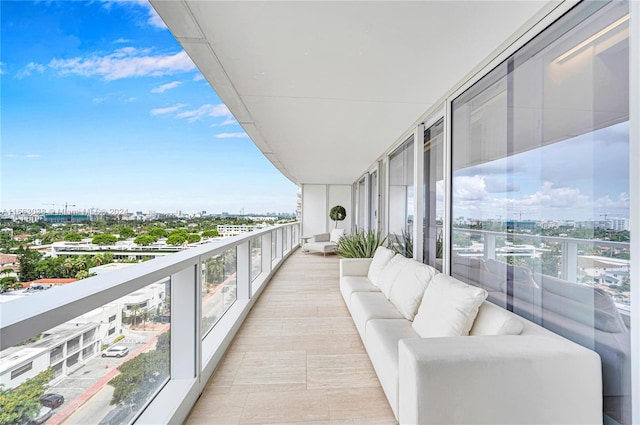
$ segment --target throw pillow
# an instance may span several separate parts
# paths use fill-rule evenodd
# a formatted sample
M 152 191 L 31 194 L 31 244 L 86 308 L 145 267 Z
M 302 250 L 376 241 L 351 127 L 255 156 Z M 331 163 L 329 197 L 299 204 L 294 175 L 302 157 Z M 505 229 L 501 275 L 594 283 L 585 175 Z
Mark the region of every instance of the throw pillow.
M 384 247 L 380 246 L 376 250 L 370 265 L 367 278 L 375 285 L 379 288 L 381 285 L 381 275 L 384 268 L 391 259 L 395 256 L 394 252 Z
M 395 255 L 386 265 L 382 271 L 379 281 L 381 290 L 387 299 L 389 298 L 391 287 L 394 281 L 399 274 L 402 269 L 410 260 L 401 255 Z
M 435 268 L 417 261 L 409 261 L 402 269 L 392 284 L 390 291 L 389 299 L 403 316 L 410 321 L 413 321 L 426 289 L 433 278 L 438 272 Z
M 480 306 L 479 310 L 469 334 L 474 336 L 485 335 L 519 335 L 523 329 L 523 324 L 514 314 L 500 307 L 489 302 L 485 302 Z
M 447 275 L 439 273 L 432 279 L 425 292 L 420 306 L 412 324 L 415 331 L 422 337 L 468 336 L 480 306 L 487 296 L 487 292 L 483 289 L 469 285 Z

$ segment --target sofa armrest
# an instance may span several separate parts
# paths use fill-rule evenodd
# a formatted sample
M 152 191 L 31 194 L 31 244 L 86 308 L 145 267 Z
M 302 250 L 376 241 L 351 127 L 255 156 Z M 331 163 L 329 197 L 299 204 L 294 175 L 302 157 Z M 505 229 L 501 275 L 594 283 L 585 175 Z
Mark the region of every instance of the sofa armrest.
M 602 423 L 602 395 L 600 358 L 596 353 L 564 339 L 542 336 L 505 335 L 493 336 L 405 339 L 399 341 L 399 424 L 485 424 L 492 423 L 581 424 Z
M 345 259 L 340 259 L 340 277 L 347 276 L 367 276 L 372 259 L 370 258 L 349 258 Z

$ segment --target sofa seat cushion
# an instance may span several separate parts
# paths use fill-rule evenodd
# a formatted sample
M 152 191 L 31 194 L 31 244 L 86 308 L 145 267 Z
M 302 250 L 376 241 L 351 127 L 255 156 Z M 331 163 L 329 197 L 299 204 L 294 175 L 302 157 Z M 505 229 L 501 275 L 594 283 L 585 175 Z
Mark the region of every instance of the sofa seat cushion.
M 413 321 L 423 297 L 423 295 L 429 283 L 438 272 L 435 268 L 417 261 L 408 261 L 397 276 L 393 282 L 389 294 L 389 299 L 407 320 Z
M 309 242 L 303 245 L 303 250 L 308 251 L 324 253 L 330 253 L 334 252 L 337 247 L 336 243 L 328 241 L 324 242 Z
M 351 296 L 350 306 L 349 308 L 354 322 L 364 343 L 365 340 L 366 325 L 369 320 L 376 319 L 403 319 L 402 315 L 386 298 L 381 292 L 354 292 Z
M 382 272 L 384 268 L 388 263 L 396 254 L 392 251 L 387 248 L 381 246 L 376 249 L 368 272 L 368 277 L 371 282 L 376 286 L 381 287 L 382 282 L 381 278 Z
M 371 319 L 366 326 L 366 339 L 365 344 L 368 353 L 382 387 L 396 417 L 398 417 L 398 394 L 399 382 L 398 343 L 401 339 L 420 338 L 412 327 L 410 322 L 404 319 Z
M 342 276 L 340 284 L 340 289 L 344 300 L 348 308 L 350 306 L 350 302 L 351 296 L 354 292 L 376 292 L 380 293 L 380 289 L 371 283 L 367 277 L 363 276 Z
M 447 275 L 439 273 L 432 280 L 425 292 L 423 299 L 413 323 L 413 327 L 420 336 L 427 337 L 467 336 L 477 315 L 480 306 L 487 296 L 487 292 L 483 289 L 469 285 Z
M 481 305 L 469 334 L 473 336 L 490 335 L 519 335 L 523 329 L 523 323 L 512 313 L 485 300 Z

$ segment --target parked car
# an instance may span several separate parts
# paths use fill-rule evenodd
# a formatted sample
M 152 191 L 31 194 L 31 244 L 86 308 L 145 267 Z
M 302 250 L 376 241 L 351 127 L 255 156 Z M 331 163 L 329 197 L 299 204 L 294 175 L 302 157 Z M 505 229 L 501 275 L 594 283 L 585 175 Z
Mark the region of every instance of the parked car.
M 114 346 L 108 348 L 102 353 L 102 357 L 122 357 L 126 356 L 129 352 L 129 351 L 128 347 L 122 346 Z
M 52 409 L 54 409 L 58 407 L 62 404 L 64 403 L 64 396 L 63 396 L 59 394 L 50 393 L 44 395 L 39 399 L 41 404 L 44 406 L 49 407 Z
M 42 406 L 40 410 L 36 416 L 27 424 L 32 425 L 38 425 L 43 424 L 53 415 L 53 411 L 50 407 Z
M 133 412 L 131 405 L 122 405 L 108 412 L 106 416 L 100 421 L 98 425 L 119 425 L 125 423 L 130 417 Z

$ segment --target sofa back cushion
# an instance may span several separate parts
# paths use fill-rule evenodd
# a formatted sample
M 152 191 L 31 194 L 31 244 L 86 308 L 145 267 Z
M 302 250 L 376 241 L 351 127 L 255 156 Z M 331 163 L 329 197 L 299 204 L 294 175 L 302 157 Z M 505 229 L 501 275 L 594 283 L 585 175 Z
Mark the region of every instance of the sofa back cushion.
M 339 239 L 345 234 L 345 230 L 343 229 L 332 229 L 330 235 L 330 241 L 333 242 L 338 243 Z
M 406 319 L 413 321 L 422 300 L 426 288 L 438 271 L 432 267 L 414 260 L 409 260 L 392 283 L 389 296 L 389 300 Z
M 382 272 L 384 268 L 391 259 L 395 256 L 394 252 L 380 245 L 376 250 L 371 262 L 368 273 L 368 278 L 372 283 L 378 287 L 381 287 L 381 278 Z
M 328 233 L 321 233 L 313 236 L 313 242 L 328 242 L 330 237 L 330 234 Z
M 469 334 L 473 336 L 490 335 L 519 335 L 523 329 L 523 323 L 512 313 L 485 300 L 481 305 Z
M 389 298 L 392 285 L 396 278 L 400 273 L 402 269 L 410 260 L 401 255 L 396 255 L 392 257 L 383 269 L 380 275 L 379 281 L 380 285 L 379 286 L 381 290 L 387 299 Z
M 415 331 L 422 337 L 467 336 L 477 315 L 479 308 L 488 295 L 484 289 L 468 285 L 445 274 L 439 273 L 432 279 L 425 292 L 421 303 L 412 325 Z

